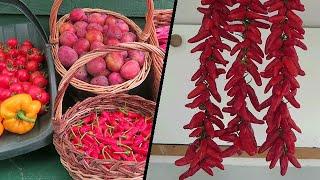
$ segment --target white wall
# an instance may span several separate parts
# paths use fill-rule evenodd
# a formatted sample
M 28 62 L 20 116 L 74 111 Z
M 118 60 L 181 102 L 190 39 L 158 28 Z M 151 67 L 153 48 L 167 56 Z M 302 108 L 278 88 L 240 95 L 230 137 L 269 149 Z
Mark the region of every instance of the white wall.
M 180 24 L 198 24 L 200 23 L 202 18 L 200 13 L 198 13 L 196 9 L 200 4 L 200 0 L 178 0 L 176 17 L 175 22 L 175 23 Z M 300 0 L 304 3 L 306 10 L 306 11 L 301 14 L 302 19 L 303 18 L 305 26 L 310 27 L 320 27 L 320 21 L 319 19 L 320 15 L 320 11 L 319 9 L 320 5 L 320 1 L 318 0 Z M 262 0 L 263 3 L 267 0 Z
M 188 123 L 195 111 L 183 107 L 188 101 L 186 97 L 189 92 L 194 88 L 194 83 L 190 81 L 191 76 L 199 66 L 198 61 L 199 54 L 189 54 L 190 51 L 194 45 L 187 44 L 186 40 L 193 36 L 200 26 L 196 25 L 175 25 L 173 29 L 173 34 L 178 34 L 182 36 L 183 40 L 183 45 L 177 48 L 171 47 L 169 53 L 162 91 L 154 139 L 154 143 L 175 144 L 185 144 L 189 143 L 193 140 L 188 137 L 189 131 L 182 129 L 183 125 Z M 302 108 L 298 109 L 290 108 L 293 117 L 303 130 L 303 134 L 298 135 L 298 139 L 297 146 L 302 147 L 320 147 L 320 107 L 319 103 L 320 97 L 320 62 L 319 58 L 320 36 L 320 28 L 308 28 L 306 31 L 305 42 L 309 48 L 307 52 L 298 50 L 301 64 L 307 74 L 305 77 L 298 78 L 301 84 L 301 88 L 298 93 L 297 98 L 300 101 Z M 224 107 L 226 103 L 230 99 L 223 90 L 224 85 L 226 81 L 222 75 L 217 82 L 218 89 L 222 96 L 223 101 L 219 107 Z M 265 133 L 266 125 L 256 125 L 254 128 L 259 145 L 265 140 L 266 135 Z M 260 101 L 265 100 L 268 95 L 263 94 L 264 87 L 257 87 L 256 90 Z M 235 57 L 229 57 L 227 53 L 223 55 L 232 63 Z M 263 37 L 265 39 L 269 31 L 262 31 Z M 265 112 L 255 114 L 261 118 Z M 227 122 L 231 119 L 226 115 L 224 121 Z M 261 71 L 264 68 L 259 66 Z M 267 83 L 265 80 L 263 86 Z

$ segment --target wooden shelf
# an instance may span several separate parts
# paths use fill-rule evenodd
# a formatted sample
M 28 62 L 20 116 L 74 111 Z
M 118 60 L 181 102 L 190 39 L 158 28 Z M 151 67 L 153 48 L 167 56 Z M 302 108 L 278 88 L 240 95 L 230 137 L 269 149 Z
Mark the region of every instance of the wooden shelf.
M 153 144 L 151 152 L 151 155 L 170 156 L 182 156 L 184 155 L 187 148 L 187 145 L 179 145 L 159 144 Z M 297 152 L 296 152 L 299 159 L 320 159 L 320 148 L 297 148 Z M 266 154 L 260 154 L 249 158 L 264 158 Z M 234 156 L 237 157 L 245 157 L 245 158 L 249 157 L 246 153 L 243 154 L 239 156 Z M 222 146 L 221 145 L 222 149 L 226 149 L 228 147 L 226 146 Z

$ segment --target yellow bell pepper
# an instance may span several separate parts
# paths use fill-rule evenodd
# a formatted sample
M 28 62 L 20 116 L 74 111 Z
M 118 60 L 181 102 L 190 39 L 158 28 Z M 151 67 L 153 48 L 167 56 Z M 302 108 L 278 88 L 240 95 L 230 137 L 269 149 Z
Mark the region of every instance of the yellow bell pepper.
M 0 116 L 0 137 L 3 133 L 4 129 L 2 122 L 2 118 Z
M 34 126 L 37 118 L 37 114 L 38 114 L 41 108 L 41 104 L 40 101 L 34 100 L 32 100 L 32 97 L 28 94 L 17 94 L 7 99 L 1 103 L 0 112 L 0 114 L 3 119 L 3 125 L 6 130 L 10 132 L 20 134 L 24 134 L 30 131 Z

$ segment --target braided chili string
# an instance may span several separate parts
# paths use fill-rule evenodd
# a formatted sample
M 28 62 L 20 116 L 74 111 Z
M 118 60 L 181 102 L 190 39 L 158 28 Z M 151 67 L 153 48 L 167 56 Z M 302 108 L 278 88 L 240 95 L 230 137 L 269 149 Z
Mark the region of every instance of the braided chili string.
M 296 124 L 290 114 L 288 107 L 290 105 L 296 108 L 300 108 L 300 104 L 295 98 L 297 91 L 300 87 L 299 82 L 295 79 L 299 76 L 304 76 L 305 72 L 301 68 L 299 64 L 299 59 L 296 51 L 295 46 L 302 48 L 303 50 L 307 50 L 306 45 L 301 41 L 304 37 L 305 32 L 302 26 L 303 22 L 301 18 L 294 11 L 305 11 L 304 7 L 299 0 L 269 0 L 264 4 L 268 9 L 269 12 L 276 12 L 276 14 L 268 19 L 272 24 L 271 29 L 271 33 L 267 39 L 265 49 L 265 51 L 267 58 L 270 62 L 261 75 L 270 80 L 265 89 L 265 93 L 269 92 L 272 88 L 272 95 L 261 104 L 261 109 L 269 108 L 264 118 L 266 120 L 268 127 L 266 140 L 259 150 L 259 153 L 269 151 L 265 160 L 270 161 L 270 169 L 274 168 L 277 162 L 280 161 L 281 171 L 281 175 L 285 175 L 287 171 L 289 161 L 297 168 L 302 168 L 295 155 L 295 143 L 297 139 L 295 135 L 294 130 L 301 133 L 301 129 Z
M 248 97 L 255 110 L 260 111 L 260 105 L 255 91 L 250 83 L 246 82 L 246 78 L 251 76 L 258 86 L 262 85 L 261 77 L 256 63 L 262 64 L 264 54 L 262 50 L 259 46 L 262 42 L 260 28 L 268 29 L 269 25 L 263 22 L 268 20 L 267 14 L 268 14 L 267 10 L 259 0 L 236 0 L 235 3 L 239 6 L 230 12 L 229 19 L 232 23 L 232 24 L 225 26 L 225 29 L 231 32 L 240 33 L 243 39 L 234 46 L 230 54 L 232 56 L 238 53 L 236 59 L 233 63 L 226 76 L 229 80 L 224 89 L 228 93 L 226 94 L 232 98 L 222 110 L 222 111 L 230 114 L 230 116 L 236 116 L 228 123 L 228 127 L 223 131 L 227 132 L 220 139 L 234 143 L 223 153 L 224 157 L 228 157 L 243 151 L 252 156 L 256 154 L 258 150 L 254 132 L 252 128 L 252 124 L 264 124 L 264 121 L 258 119 L 248 108 L 246 99 Z
M 199 112 L 193 116 L 189 124 L 185 125 L 183 128 L 193 130 L 190 136 L 197 138 L 194 142 L 190 144 L 186 152 L 185 156 L 175 162 L 177 166 L 189 165 L 190 166 L 188 170 L 180 176 L 180 179 L 185 179 L 194 175 L 200 168 L 210 175 L 213 175 L 212 168 L 216 167 L 222 170 L 224 169 L 222 155 L 222 151 L 213 139 L 219 137 L 221 134 L 218 129 L 224 130 L 225 126 L 221 119 L 223 119 L 223 115 L 219 107 L 213 103 L 212 99 L 218 102 L 221 102 L 221 97 L 217 90 L 216 83 L 215 81 L 220 75 L 225 74 L 225 69 L 220 67 L 227 66 L 228 61 L 225 60 L 221 54 L 224 50 L 228 51 L 232 50 L 228 45 L 223 43 L 221 39 L 227 39 L 235 42 L 239 42 L 233 35 L 226 31 L 223 27 L 228 25 L 227 19 L 230 11 L 227 6 L 233 4 L 231 0 L 201 0 L 202 5 L 210 5 L 207 7 L 199 7 L 198 11 L 204 14 L 202 24 L 197 35 L 190 39 L 189 43 L 204 41 L 191 50 L 192 53 L 199 51 L 201 52 L 200 59 L 200 67 L 192 77 L 191 80 L 195 82 L 195 89 L 188 94 L 188 99 L 193 99 L 193 101 L 185 106 L 192 109 L 199 108 Z

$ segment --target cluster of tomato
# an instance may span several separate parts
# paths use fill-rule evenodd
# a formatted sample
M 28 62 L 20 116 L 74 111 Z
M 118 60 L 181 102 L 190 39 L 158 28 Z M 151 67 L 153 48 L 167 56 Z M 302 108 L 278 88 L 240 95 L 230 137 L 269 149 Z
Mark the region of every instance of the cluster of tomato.
M 48 86 L 48 81 L 46 77 L 46 73 L 42 69 L 42 63 L 44 62 L 45 58 L 40 50 L 33 45 L 29 40 L 26 40 L 20 44 L 16 38 L 10 38 L 4 43 L 0 43 L 0 102 L 16 94 L 26 93 L 31 95 L 34 100 L 39 100 L 42 105 L 42 112 L 46 110 L 46 106 L 49 102 L 50 96 L 46 89 L 47 84 Z

